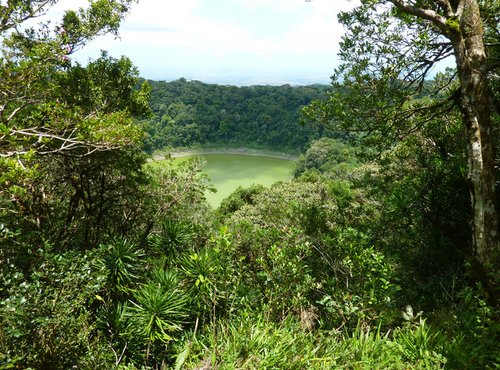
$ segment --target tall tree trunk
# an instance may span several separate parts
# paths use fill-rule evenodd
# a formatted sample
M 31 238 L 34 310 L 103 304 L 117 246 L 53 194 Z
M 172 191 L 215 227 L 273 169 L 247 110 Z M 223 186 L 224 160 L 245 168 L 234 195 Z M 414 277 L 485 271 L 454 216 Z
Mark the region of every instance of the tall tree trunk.
M 486 62 L 486 55 L 483 42 L 483 29 L 477 0 L 463 0 L 459 9 L 460 15 L 460 30 L 454 30 L 450 36 L 454 49 L 461 87 L 460 104 L 464 123 L 467 129 L 469 152 L 469 179 L 471 187 L 471 196 L 473 211 L 474 245 L 477 260 L 483 268 L 489 289 L 493 300 L 497 300 L 499 269 L 499 253 L 500 247 L 498 213 L 496 207 L 494 153 L 492 138 L 492 127 L 491 112 L 488 91 L 488 82 L 485 68 Z
M 491 112 L 488 94 L 488 83 L 486 73 L 486 56 L 483 39 L 484 33 L 478 0 L 436 0 L 432 9 L 426 6 L 420 7 L 405 0 L 388 0 L 403 12 L 431 22 L 440 30 L 441 34 L 449 39 L 453 46 L 460 83 L 460 105 L 464 123 L 467 129 L 469 152 L 469 175 L 473 213 L 474 243 L 476 258 L 484 274 L 493 302 L 498 303 L 500 271 L 500 245 L 498 213 L 495 196 L 495 175 Z

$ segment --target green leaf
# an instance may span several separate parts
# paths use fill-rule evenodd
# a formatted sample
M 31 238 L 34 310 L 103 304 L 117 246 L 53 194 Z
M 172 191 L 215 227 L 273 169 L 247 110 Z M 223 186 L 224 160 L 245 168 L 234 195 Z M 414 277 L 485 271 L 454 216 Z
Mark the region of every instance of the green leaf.
M 190 348 L 189 343 L 186 343 L 185 346 L 184 350 L 177 356 L 177 359 L 175 363 L 175 370 L 181 370 L 183 365 L 187 359 L 189 355 L 189 352 Z

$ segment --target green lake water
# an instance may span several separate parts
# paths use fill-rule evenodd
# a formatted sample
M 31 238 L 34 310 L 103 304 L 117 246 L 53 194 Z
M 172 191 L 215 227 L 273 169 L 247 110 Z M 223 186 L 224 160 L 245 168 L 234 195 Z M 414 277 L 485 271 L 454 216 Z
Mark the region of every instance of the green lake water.
M 210 178 L 212 184 L 217 189 L 217 193 L 207 193 L 206 196 L 209 203 L 215 208 L 219 206 L 222 200 L 231 194 L 238 186 L 247 187 L 253 184 L 260 184 L 266 186 L 271 186 L 275 181 L 290 179 L 294 165 L 294 161 L 262 156 L 255 156 L 228 154 L 205 154 L 199 156 L 207 159 L 207 163 L 203 170 Z M 190 157 L 183 157 L 175 160 L 184 160 Z

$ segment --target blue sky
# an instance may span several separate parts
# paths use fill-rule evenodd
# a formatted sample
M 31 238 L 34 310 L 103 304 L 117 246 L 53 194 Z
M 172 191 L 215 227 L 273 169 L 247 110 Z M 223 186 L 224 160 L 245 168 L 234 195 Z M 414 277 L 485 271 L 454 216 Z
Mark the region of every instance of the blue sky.
M 338 42 L 344 30 L 337 22 L 337 13 L 353 6 L 357 2 L 343 0 L 140 0 L 132 8 L 120 30 L 120 40 L 109 37 L 100 38 L 78 52 L 75 57 L 81 62 L 97 57 L 100 49 L 108 50 L 112 56 L 127 55 L 139 69 L 142 77 L 160 80 L 170 80 L 182 77 L 201 80 L 207 82 L 245 84 L 259 83 L 268 84 L 297 83 L 328 83 L 337 61 Z M 55 13 L 63 8 L 85 6 L 86 0 L 61 0 Z

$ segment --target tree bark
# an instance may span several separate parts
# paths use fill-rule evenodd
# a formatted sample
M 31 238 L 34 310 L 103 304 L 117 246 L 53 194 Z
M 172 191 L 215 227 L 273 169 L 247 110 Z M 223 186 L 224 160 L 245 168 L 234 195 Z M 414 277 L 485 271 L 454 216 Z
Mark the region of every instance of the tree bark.
M 477 0 L 460 0 L 453 3 L 448 0 L 441 0 L 437 1 L 444 14 L 440 14 L 438 10 L 425 9 L 411 4 L 404 0 L 388 0 L 404 12 L 432 22 L 452 43 L 460 84 L 460 107 L 467 134 L 469 153 L 469 164 L 468 173 L 471 190 L 471 198 L 473 213 L 474 246 L 476 259 L 479 263 L 482 270 L 479 274 L 483 276 L 493 302 L 498 302 L 500 268 L 500 245 L 498 211 L 496 205 L 494 152 L 492 136 L 492 123 L 488 84 L 486 69 L 486 55 L 483 38 L 483 24 Z
M 471 187 L 471 198 L 473 210 L 473 236 L 476 258 L 482 267 L 489 286 L 490 293 L 496 296 L 498 291 L 499 262 L 499 251 L 500 247 L 498 227 L 498 212 L 496 207 L 494 152 L 492 136 L 492 125 L 488 83 L 486 72 L 486 55 L 483 40 L 483 28 L 478 4 L 476 0 L 462 0 L 457 11 L 460 15 L 459 22 L 460 30 L 450 29 L 450 39 L 454 48 L 456 62 L 460 83 L 460 106 L 464 123 L 467 130 L 469 153 L 469 165 L 468 174 Z M 491 299 L 496 300 L 497 296 Z

